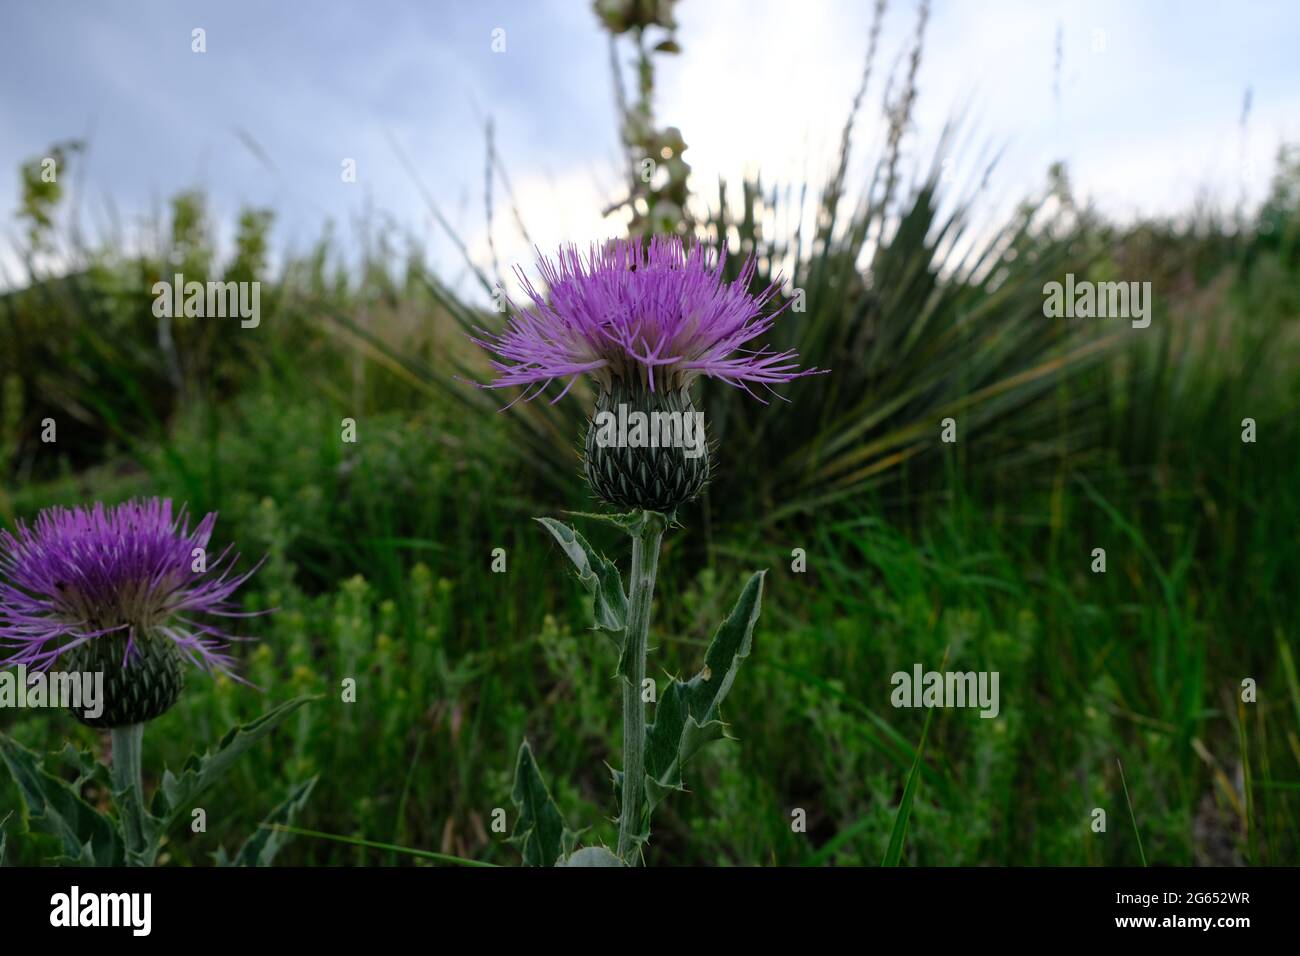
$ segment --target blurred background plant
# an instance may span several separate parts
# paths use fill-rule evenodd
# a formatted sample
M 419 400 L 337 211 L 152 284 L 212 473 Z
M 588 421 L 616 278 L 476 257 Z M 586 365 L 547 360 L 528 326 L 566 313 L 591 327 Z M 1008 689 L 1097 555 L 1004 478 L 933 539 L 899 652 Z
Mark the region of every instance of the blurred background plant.
M 653 104 L 655 66 L 651 53 L 674 54 L 682 52 L 675 38 L 676 24 L 672 16 L 676 0 L 599 0 L 593 5 L 600 21 L 609 33 L 611 72 L 627 169 L 627 196 L 604 211 L 606 215 L 625 209 L 630 211 L 629 235 L 640 236 L 691 232 L 687 211 L 689 166 L 682 155 L 687 148 L 677 127 L 656 128 Z M 636 99 L 629 104 L 620 58 L 620 36 L 628 39 L 635 51 L 634 68 Z
M 626 194 L 611 198 L 635 235 L 670 232 L 728 244 L 730 275 L 753 253 L 762 284 L 781 276 L 787 307 L 771 341 L 835 372 L 794 385 L 795 406 L 766 409 L 714 385 L 702 397 L 724 457 L 690 533 L 673 539 L 664 584 L 686 597 L 663 623 L 665 669 L 689 672 L 747 570 L 771 567 L 751 675 L 728 701 L 741 738 L 697 767 L 701 799 L 668 804 L 646 858 L 656 864 L 880 863 L 889 843 L 925 715 L 888 707 L 889 674 L 917 663 L 1001 672 L 1002 717 L 940 711 L 928 734 L 902 860 L 930 864 L 1132 864 L 1140 861 L 1116 767 L 1121 760 L 1147 860 L 1160 863 L 1295 863 L 1300 846 L 1300 683 L 1296 675 L 1300 355 L 1300 157 L 1286 149 L 1265 203 L 1231 216 L 1208 204 L 1171 219 L 1112 223 L 1074 197 L 1063 159 L 1004 221 L 988 221 L 980 202 L 996 153 L 954 122 L 926 165 L 907 160 L 929 7 L 920 3 L 910 44 L 881 80 L 878 2 L 859 88 L 848 92 L 838 160 L 823 185 L 699 184 L 692 178 L 681 133 L 654 116 L 655 62 L 682 54 L 669 1 L 601 0 L 626 164 Z M 363 224 L 361 264 L 348 268 L 334 233 L 270 269 L 271 209 L 240 210 L 224 257 L 202 192 L 183 192 L 141 229 L 83 230 L 74 185 L 79 146 L 58 148 L 59 184 L 44 183 L 39 159 L 23 167 L 21 275 L 0 298 L 0 521 L 55 503 L 164 493 L 220 513 L 225 535 L 271 556 L 252 599 L 281 613 L 249 621 L 248 676 L 276 699 L 316 691 L 328 696 L 240 766 L 209 808 L 209 833 L 180 835 L 166 849 L 168 861 L 200 865 L 292 780 L 323 776 L 300 822 L 310 829 L 504 863 L 516 858 L 491 826 L 493 809 L 510 806 L 508 772 L 517 740 L 528 736 L 560 804 L 596 822 L 610 795 L 599 762 L 618 750 L 609 649 L 585 630 L 581 588 L 560 583 L 553 548 L 527 517 L 563 505 L 586 508 L 575 442 L 591 396 L 580 385 L 561 404 L 521 403 L 498 415 L 499 396 L 468 386 L 487 372 L 463 331 L 503 321 L 452 292 L 413 240 L 379 218 Z M 150 288 L 172 274 L 262 282 L 260 327 L 243 331 L 231 320 L 155 318 Z M 264 706 L 246 687 L 200 681 L 160 723 L 158 766 Z M 1094 281 L 1151 280 L 1153 323 L 1044 318 L 1043 285 L 1069 274 Z M 61 715 L 1 712 L 0 726 L 32 748 L 98 741 Z M 395 851 L 297 839 L 281 855 L 289 863 L 402 863 Z M 16 817 L 5 824 L 10 860 L 37 860 L 41 848 Z M 858 159 L 855 142 L 873 121 L 882 131 L 878 155 Z M 357 703 L 338 702 L 343 678 L 357 678 Z M 1242 679 L 1258 681 L 1258 702 L 1240 704 Z M 357 443 L 339 441 L 343 417 L 357 421 Z M 1092 833 L 1092 808 L 1107 810 L 1108 832 Z M 508 553 L 506 574 L 489 571 L 495 547 Z M 612 841 L 613 826 L 598 822 L 588 842 Z M 957 443 L 938 440 L 943 419 L 955 420 Z M 792 549 L 806 549 L 807 573 L 792 571 Z M 1096 547 L 1106 548 L 1106 573 L 1090 571 Z M 46 419 L 57 422 L 57 444 L 40 440 Z M 0 817 L 17 802 L 0 781 Z M 487 268 L 471 264 L 482 289 L 494 287 Z

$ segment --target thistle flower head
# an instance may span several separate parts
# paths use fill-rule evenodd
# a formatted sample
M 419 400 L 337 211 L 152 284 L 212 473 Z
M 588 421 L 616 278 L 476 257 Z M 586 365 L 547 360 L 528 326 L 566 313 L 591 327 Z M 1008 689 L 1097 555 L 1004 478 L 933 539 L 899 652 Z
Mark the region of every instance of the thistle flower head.
M 174 514 L 171 500 L 152 499 L 109 507 L 46 509 L 30 527 L 19 521 L 14 532 L 0 532 L 0 653 L 9 650 L 0 663 L 45 671 L 66 655 L 77 669 L 108 668 L 109 697 L 148 697 L 149 709 L 170 707 L 182 684 L 178 657 L 209 671 L 232 673 L 233 659 L 225 652 L 233 638 L 221 627 L 197 618 L 243 616 L 234 609 L 232 596 L 257 568 L 236 575 L 231 547 L 209 557 L 207 549 L 217 515 L 210 512 L 191 530 L 185 508 Z M 166 678 L 164 688 L 135 686 L 145 678 Z
M 501 334 L 480 333 L 475 342 L 501 359 L 492 363 L 497 376 L 487 387 L 537 386 L 530 399 L 556 380 L 570 380 L 556 401 L 584 374 L 592 376 L 606 393 L 618 382 L 628 389 L 652 392 L 681 390 L 702 374 L 748 391 L 752 385 L 771 386 L 819 371 L 798 369 L 797 353 L 748 346 L 771 328 L 780 310 L 767 310 L 779 288 L 775 282 L 756 296 L 747 291 L 757 266 L 754 257 L 747 260 L 735 282 L 724 281 L 725 246 L 717 257 L 706 244 L 687 246 L 676 237 L 655 237 L 646 245 L 637 240 L 615 240 L 593 248 L 585 259 L 574 246 L 562 247 L 555 262 L 543 257 L 536 266 L 549 291 L 549 302 L 520 270 L 519 275 L 532 307 L 516 310 Z

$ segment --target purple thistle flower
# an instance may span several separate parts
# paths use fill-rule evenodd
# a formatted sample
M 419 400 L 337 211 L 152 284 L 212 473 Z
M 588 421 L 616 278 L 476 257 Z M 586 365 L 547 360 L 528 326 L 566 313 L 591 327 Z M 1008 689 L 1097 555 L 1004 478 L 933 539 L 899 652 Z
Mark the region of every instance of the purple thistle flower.
M 120 665 L 126 669 L 140 656 L 142 643 L 163 638 L 201 669 L 233 675 L 233 658 L 224 652 L 234 638 L 219 626 L 194 620 L 195 616 L 235 617 L 252 616 L 234 611 L 233 594 L 260 566 L 236 575 L 230 546 L 204 562 L 204 571 L 193 571 L 196 548 L 205 555 L 217 515 L 209 512 L 191 531 L 185 507 L 173 516 L 172 501 L 155 499 L 104 507 L 42 510 L 32 527 L 18 521 L 15 533 L 0 532 L 0 647 L 12 650 L 0 664 L 44 671 L 62 657 L 107 636 L 126 637 Z
M 505 361 L 492 361 L 497 377 L 485 387 L 538 386 L 527 398 L 532 399 L 556 379 L 571 379 L 554 401 L 561 399 L 583 373 L 594 377 L 605 393 L 614 390 L 616 381 L 626 388 L 651 392 L 679 390 L 701 375 L 716 378 L 752 394 L 751 383 L 768 387 L 822 371 L 797 368 L 797 352 L 744 347 L 770 329 L 782 309 L 763 315 L 779 289 L 779 279 L 755 297 L 747 291 L 757 266 L 754 257 L 747 260 L 736 282 L 724 282 L 725 244 L 715 264 L 710 246 L 699 244 L 687 248 L 679 238 L 659 236 L 645 246 L 638 240 L 617 240 L 594 246 L 585 261 L 574 245 L 560 249 L 557 263 L 541 257 L 537 267 L 549 290 L 549 301 L 517 270 L 533 306 L 515 310 L 504 331 L 496 335 L 481 331 L 476 343 Z

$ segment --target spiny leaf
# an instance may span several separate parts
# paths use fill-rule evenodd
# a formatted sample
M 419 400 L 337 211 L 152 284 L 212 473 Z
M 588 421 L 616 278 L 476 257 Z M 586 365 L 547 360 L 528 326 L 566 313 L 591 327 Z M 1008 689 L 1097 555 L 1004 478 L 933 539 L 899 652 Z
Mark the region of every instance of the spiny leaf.
M 293 787 L 288 797 L 271 811 L 257 830 L 243 845 L 233 859 L 227 857 L 224 848 L 219 848 L 216 857 L 217 866 L 256 867 L 271 866 L 279 850 L 290 834 L 288 830 L 280 828 L 290 826 L 309 798 L 319 778 L 315 776 Z
M 301 696 L 282 703 L 249 723 L 232 728 L 221 740 L 215 748 L 201 756 L 192 754 L 185 762 L 179 775 L 166 770 L 161 784 L 153 799 L 151 809 L 156 829 L 155 838 L 160 838 L 182 813 L 188 812 L 199 795 L 228 770 L 240 756 L 272 731 L 305 704 L 317 697 Z
M 537 518 L 538 522 L 544 526 L 560 545 L 575 567 L 580 582 L 593 597 L 595 628 L 608 634 L 620 650 L 624 644 L 623 635 L 627 625 L 628 602 L 619 573 L 615 565 L 593 549 L 581 534 L 569 526 L 550 518 Z
M 652 811 L 654 807 L 669 791 L 683 789 L 681 770 L 681 746 L 687 721 L 691 719 L 688 710 L 687 696 L 682 682 L 673 679 L 665 689 L 656 705 L 654 722 L 647 727 L 645 756 L 647 811 Z
M 664 513 L 646 510 L 631 511 L 633 512 L 613 514 L 568 511 L 563 512 L 569 516 L 598 521 L 615 527 L 632 537 L 640 537 L 648 521 L 658 519 L 666 529 L 672 527 L 676 519 L 676 512 Z
M 80 750 L 70 742 L 66 742 L 62 750 L 50 755 L 50 759 L 76 773 L 78 778 L 70 784 L 77 792 L 85 785 L 92 782 L 103 786 L 106 790 L 111 788 L 109 769 L 95 758 L 90 752 Z
M 703 720 L 712 720 L 716 716 L 719 705 L 729 691 L 741 660 L 749 656 L 752 644 L 752 634 L 761 610 L 761 600 L 765 571 L 754 572 L 746 584 L 737 603 L 728 617 L 718 629 L 706 653 L 705 666 L 687 685 L 691 713 Z
M 515 827 L 509 842 L 518 848 L 526 866 L 551 866 L 568 853 L 576 841 L 576 835 L 568 829 L 541 776 L 526 739 L 519 748 L 512 796 L 512 800 L 519 814 Z
M 0 734 L 0 756 L 17 784 L 28 811 L 29 827 L 56 836 L 62 844 L 64 858 L 82 865 L 121 866 L 125 861 L 125 850 L 121 833 L 113 820 L 101 813 L 81 798 L 77 790 L 61 779 L 45 771 L 40 758 L 7 736 Z
M 761 609 L 761 598 L 765 570 L 751 575 L 730 615 L 719 627 L 706 653 L 704 668 L 687 682 L 671 681 L 655 708 L 655 722 L 648 727 L 645 753 L 647 830 L 649 814 L 668 792 L 683 789 L 682 766 L 707 743 L 726 736 L 726 728 L 719 716 L 720 704 L 730 690 L 741 660 L 749 656 L 752 645 L 752 634 Z

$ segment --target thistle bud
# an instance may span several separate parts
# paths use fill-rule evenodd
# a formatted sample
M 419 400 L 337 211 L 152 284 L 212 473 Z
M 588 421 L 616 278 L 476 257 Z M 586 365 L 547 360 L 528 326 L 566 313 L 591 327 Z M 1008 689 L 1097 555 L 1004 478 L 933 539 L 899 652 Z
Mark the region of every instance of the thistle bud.
M 162 637 L 148 637 L 134 642 L 128 659 L 127 638 L 122 634 L 112 634 L 82 645 L 68 654 L 69 669 L 84 673 L 100 673 L 104 675 L 102 713 L 93 719 L 74 707 L 71 712 L 86 726 L 108 729 L 146 722 L 163 714 L 175 704 L 185 686 L 185 675 L 180 654 L 172 642 Z
M 586 431 L 584 462 L 586 476 L 594 496 L 616 507 L 669 512 L 697 496 L 709 478 L 710 462 L 702 412 L 696 411 L 687 388 L 652 392 L 641 388 L 626 388 L 616 380 L 610 389 L 601 393 Z

